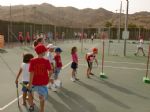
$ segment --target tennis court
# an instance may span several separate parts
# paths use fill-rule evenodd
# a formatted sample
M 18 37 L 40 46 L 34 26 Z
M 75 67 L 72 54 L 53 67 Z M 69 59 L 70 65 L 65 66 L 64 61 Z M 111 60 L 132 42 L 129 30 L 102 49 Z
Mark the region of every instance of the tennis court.
M 150 85 L 143 83 L 142 79 L 145 75 L 146 71 L 147 56 L 143 57 L 141 53 L 139 56 L 134 56 L 134 51 L 135 53 L 138 46 L 131 41 L 127 41 L 127 55 L 125 58 L 123 55 L 123 46 L 124 42 L 116 43 L 118 42 L 112 39 L 113 43 L 109 43 L 107 39 L 105 42 L 105 52 L 104 73 L 107 75 L 108 79 L 101 79 L 99 75 L 101 71 L 102 44 L 102 40 L 94 40 L 94 44 L 89 40 L 81 42 L 77 40 L 67 40 L 63 42 L 56 42 L 56 45 L 62 48 L 63 52 L 62 55 L 63 67 L 61 73 L 61 78 L 63 83 L 63 87 L 60 91 L 56 92 L 49 91 L 49 96 L 48 100 L 46 104 L 46 112 L 150 112 Z M 22 56 L 23 52 L 30 52 L 35 54 L 31 46 L 17 46 L 19 47 L 7 48 L 6 47 L 5 52 L 0 52 L 0 70 L 1 74 L 0 83 L 1 81 L 0 87 L 1 91 L 0 92 L 0 111 L 5 112 L 28 112 L 28 108 L 21 105 L 22 98 L 21 93 L 21 86 L 19 86 L 20 96 L 20 108 L 18 108 L 17 102 L 15 80 L 19 67 L 22 61 Z M 99 64 L 98 68 L 95 63 L 93 69 L 94 76 L 91 76 L 91 79 L 86 78 L 86 74 L 87 64 L 84 57 L 86 52 L 93 47 L 97 47 L 99 49 L 98 58 Z M 73 82 L 70 80 L 71 76 L 71 67 L 70 69 L 71 58 L 70 54 L 72 46 L 78 46 L 79 64 L 77 75 L 80 81 Z M 39 107 L 39 103 L 37 95 L 35 95 L 35 112 L 37 112 Z M 144 47 L 146 55 L 148 51 L 148 42 L 145 42 Z

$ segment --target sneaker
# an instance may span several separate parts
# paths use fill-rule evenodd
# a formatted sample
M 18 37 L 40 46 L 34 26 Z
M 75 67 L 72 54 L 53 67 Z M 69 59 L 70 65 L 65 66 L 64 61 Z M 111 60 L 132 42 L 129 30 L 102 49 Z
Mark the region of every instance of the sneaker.
M 70 80 L 74 82 L 75 82 L 75 78 L 71 78 Z
M 49 84 L 47 85 L 48 89 L 51 89 L 52 84 Z
M 56 81 L 55 79 L 55 84 L 56 88 L 61 88 L 62 86 L 62 81 L 58 79 Z
M 26 102 L 23 102 L 22 104 L 23 106 L 27 106 Z
M 92 77 L 88 76 L 86 77 L 89 79 Z
M 79 81 L 79 79 L 77 78 L 74 79 L 77 81 Z
M 34 111 L 34 106 L 30 106 L 29 109 L 30 112 Z
M 92 73 L 90 73 L 90 75 L 95 75 Z
M 27 94 L 26 99 L 27 101 L 29 98 Z

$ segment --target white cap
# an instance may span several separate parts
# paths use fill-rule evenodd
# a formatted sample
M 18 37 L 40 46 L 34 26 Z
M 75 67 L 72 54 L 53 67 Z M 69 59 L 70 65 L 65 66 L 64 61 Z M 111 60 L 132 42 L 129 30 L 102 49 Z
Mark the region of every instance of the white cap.
M 47 47 L 48 49 L 52 48 L 56 48 L 57 47 L 52 44 L 48 44 Z

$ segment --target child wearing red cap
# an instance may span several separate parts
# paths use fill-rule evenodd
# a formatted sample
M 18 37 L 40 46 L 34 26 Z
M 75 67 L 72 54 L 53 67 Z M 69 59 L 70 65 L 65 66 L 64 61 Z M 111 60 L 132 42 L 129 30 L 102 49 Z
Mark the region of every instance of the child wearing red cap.
M 95 60 L 96 64 L 98 65 L 98 62 L 96 58 L 96 54 L 98 53 L 98 49 L 97 48 L 93 48 L 92 51 L 92 52 L 87 53 L 86 56 L 86 60 L 88 65 L 87 72 L 87 78 L 90 78 L 90 75 L 95 75 L 91 72 L 92 70 L 93 61 Z
M 30 79 L 28 88 L 34 92 L 34 91 L 38 93 L 40 102 L 40 112 L 44 112 L 45 100 L 46 98 L 47 100 L 48 94 L 48 90 L 47 85 L 49 81 L 49 74 L 50 76 L 52 72 L 51 70 L 51 66 L 49 60 L 45 59 L 44 57 L 47 50 L 47 49 L 44 45 L 40 44 L 38 44 L 35 48 L 36 54 L 37 52 L 38 57 L 36 58 L 31 59 L 29 69 L 30 75 Z M 33 104 L 34 106 L 32 96 L 29 95 L 30 108 L 28 109 L 31 111 L 35 110 L 34 109 Z

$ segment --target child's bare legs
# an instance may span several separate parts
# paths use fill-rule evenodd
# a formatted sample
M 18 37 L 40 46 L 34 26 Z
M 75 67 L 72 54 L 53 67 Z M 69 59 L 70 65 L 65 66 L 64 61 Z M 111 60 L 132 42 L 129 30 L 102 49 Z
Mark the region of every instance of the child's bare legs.
M 50 82 L 48 82 L 52 84 L 48 87 L 52 89 L 52 91 L 56 91 L 56 86 L 54 82 L 54 79 L 50 79 Z
M 75 81 L 75 76 L 76 70 L 74 69 L 72 69 L 72 74 L 71 81 L 75 82 L 73 81 Z
M 74 68 L 72 71 L 72 78 L 76 78 L 75 77 L 76 70 Z
M 90 78 L 91 69 L 88 67 L 87 72 L 87 77 Z
M 72 81 L 79 80 L 76 76 L 76 71 L 77 73 L 76 69 L 73 69 L 72 72 L 72 78 L 71 79 Z
M 141 48 L 141 50 L 143 54 L 144 57 L 145 55 L 143 48 Z
M 41 96 L 39 96 L 40 104 L 40 111 L 38 112 L 44 112 L 44 107 L 45 103 L 44 96 L 39 95 Z
M 143 48 L 138 48 L 137 52 L 134 54 L 137 55 L 141 49 L 142 52 L 144 57 L 145 55 Z
M 77 70 L 75 68 L 74 72 L 74 76 L 75 80 L 79 80 L 79 78 L 77 78 L 76 73 L 77 75 Z
M 54 79 L 50 78 L 49 79 L 49 88 L 51 83 L 51 85 L 54 84 Z
M 29 109 L 31 110 L 35 110 L 34 109 L 33 96 L 33 94 L 32 93 L 28 93 L 29 98 L 28 99 L 28 100 L 30 107 Z
M 26 100 L 27 92 L 23 92 L 23 103 L 22 103 L 25 107 L 26 105 Z
M 138 48 L 136 52 L 136 53 L 133 54 L 136 56 L 138 55 L 136 54 L 138 54 L 140 49 Z

